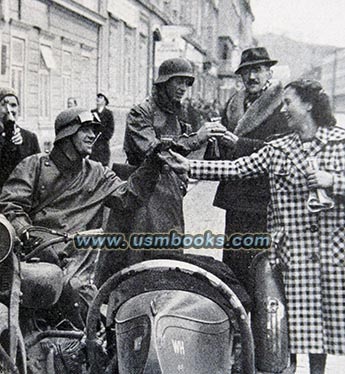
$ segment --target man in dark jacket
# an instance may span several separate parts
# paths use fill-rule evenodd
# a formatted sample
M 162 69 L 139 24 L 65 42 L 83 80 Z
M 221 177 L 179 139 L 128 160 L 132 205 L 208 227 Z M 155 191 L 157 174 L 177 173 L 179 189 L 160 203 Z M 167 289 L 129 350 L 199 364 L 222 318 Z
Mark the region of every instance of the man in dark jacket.
M 31 238 L 32 226 L 41 226 L 62 232 L 73 233 L 101 227 L 104 206 L 126 210 L 136 209 L 138 205 L 150 195 L 158 178 L 159 168 L 153 163 L 146 163 L 134 173 L 127 182 L 121 181 L 111 170 L 97 162 L 88 159 L 100 125 L 90 111 L 80 108 L 71 108 L 60 113 L 57 117 L 55 123 L 56 136 L 53 149 L 49 155 L 41 153 L 27 158 L 18 165 L 4 185 L 0 199 L 0 210 L 13 225 L 19 238 L 25 243 L 29 244 L 36 238 Z M 91 251 L 77 250 L 63 243 L 53 247 L 38 255 L 45 261 L 55 263 L 64 269 L 65 289 L 71 289 L 82 298 L 78 305 L 87 307 L 94 295 L 95 289 L 93 278 L 97 252 Z M 76 308 L 70 310 L 71 315 L 77 312 Z M 74 323 L 78 323 L 79 318 L 75 317 Z
M 37 138 L 35 134 L 18 126 L 17 121 L 19 106 L 19 101 L 15 91 L 10 88 L 0 88 L 0 192 L 3 185 L 17 164 L 26 157 L 40 152 L 40 149 Z
M 93 147 L 91 156 L 89 157 L 93 160 L 101 162 L 103 166 L 108 166 L 110 159 L 110 141 L 114 133 L 115 126 L 114 121 L 113 112 L 106 107 L 109 103 L 108 98 L 102 93 L 98 93 L 96 100 L 97 108 L 91 111 L 96 113 L 101 120 L 102 128 L 101 132 Z
M 193 85 L 194 77 L 192 66 L 187 60 L 180 58 L 172 58 L 163 62 L 159 68 L 159 74 L 153 86 L 152 95 L 139 105 L 133 107 L 129 113 L 127 118 L 124 147 L 129 163 L 138 167 L 148 155 L 150 155 L 159 144 L 162 150 L 171 148 L 184 155 L 200 148 L 210 137 L 224 134 L 225 128 L 218 122 L 206 122 L 198 131 L 193 133 L 190 125 L 181 121 L 181 101 L 189 86 Z M 184 233 L 184 224 L 182 204 L 187 187 L 187 178 L 177 174 L 167 166 L 162 174 L 153 194 L 146 203 L 141 206 L 134 216 L 131 225 L 131 232 L 156 233 L 162 232 L 166 233 L 172 230 Z
M 278 62 L 271 60 L 265 48 L 260 47 L 248 49 L 242 52 L 241 61 L 236 73 L 241 75 L 245 88 L 235 93 L 228 101 L 221 121 L 228 130 L 219 143 L 221 159 L 232 160 L 253 153 L 263 146 L 266 139 L 275 134 L 282 133 L 287 131 L 286 121 L 281 114 L 283 86 L 279 83 L 270 83 L 272 73 L 270 67 Z M 215 195 L 214 205 L 226 210 L 226 224 L 225 231 L 226 235 L 243 232 L 258 233 L 267 232 L 267 206 L 269 199 L 268 181 L 266 176 L 251 180 L 221 182 Z M 223 259 L 226 264 L 231 267 L 241 282 L 247 286 L 247 290 L 251 290 L 251 285 L 249 273 L 249 267 L 252 259 L 258 251 L 243 249 L 238 251 L 224 251 Z

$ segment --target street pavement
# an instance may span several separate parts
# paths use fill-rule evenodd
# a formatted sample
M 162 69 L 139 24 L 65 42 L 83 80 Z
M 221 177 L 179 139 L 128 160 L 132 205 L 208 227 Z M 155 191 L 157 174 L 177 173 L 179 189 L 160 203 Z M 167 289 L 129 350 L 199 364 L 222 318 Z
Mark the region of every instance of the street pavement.
M 192 234 L 203 233 L 207 230 L 211 230 L 215 234 L 222 234 L 224 230 L 225 215 L 223 210 L 213 207 L 212 204 L 217 185 L 217 182 L 212 182 L 200 181 L 202 182 L 190 183 L 189 191 L 184 201 L 186 232 Z M 329 356 L 326 369 L 326 374 L 345 374 L 345 356 Z M 298 355 L 297 364 L 297 369 L 296 374 L 309 374 L 308 362 L 307 355 Z M 195 253 L 209 255 L 221 260 L 222 250 L 213 250 L 205 249 L 196 251 L 189 250 L 188 253 Z

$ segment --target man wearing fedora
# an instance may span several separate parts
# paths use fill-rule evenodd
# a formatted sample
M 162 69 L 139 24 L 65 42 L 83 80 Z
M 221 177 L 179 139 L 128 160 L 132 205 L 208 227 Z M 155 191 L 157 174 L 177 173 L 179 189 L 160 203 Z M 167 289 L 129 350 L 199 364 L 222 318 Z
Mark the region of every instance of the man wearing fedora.
M 102 126 L 101 131 L 93 147 L 92 153 L 90 157 L 93 160 L 101 162 L 103 166 L 108 166 L 110 159 L 110 141 L 114 133 L 114 129 L 115 127 L 113 113 L 110 109 L 107 108 L 109 101 L 106 95 L 102 93 L 98 93 L 96 97 L 96 108 L 91 111 L 97 114 L 101 121 Z
M 243 51 L 240 64 L 235 73 L 242 77 L 244 89 L 237 91 L 228 101 L 222 119 L 222 123 L 228 130 L 219 142 L 220 158 L 227 160 L 235 159 L 253 153 L 263 146 L 266 139 L 272 135 L 287 132 L 286 121 L 280 113 L 283 88 L 281 83 L 271 83 L 272 72 L 270 68 L 278 62 L 270 58 L 266 48 L 260 47 L 247 49 Z M 214 202 L 215 206 L 226 210 L 226 224 L 225 231 L 226 235 L 243 232 L 262 233 L 267 231 L 266 223 L 267 207 L 269 198 L 268 181 L 265 176 L 252 180 L 221 182 L 217 190 Z M 238 278 L 246 287 L 247 291 L 252 290 L 249 274 L 249 266 L 257 251 L 245 249 L 237 251 L 225 250 L 223 256 L 223 261 L 234 271 Z

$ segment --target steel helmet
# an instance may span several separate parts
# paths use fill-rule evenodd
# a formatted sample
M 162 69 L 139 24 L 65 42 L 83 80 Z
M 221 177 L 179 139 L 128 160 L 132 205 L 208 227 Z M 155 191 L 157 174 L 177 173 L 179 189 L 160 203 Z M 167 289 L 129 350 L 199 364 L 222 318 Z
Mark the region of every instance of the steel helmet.
M 186 77 L 190 78 L 188 85 L 192 85 L 194 81 L 195 77 L 193 73 L 193 68 L 189 61 L 183 58 L 173 58 L 165 60 L 159 67 L 158 77 L 154 83 L 154 84 L 158 84 L 167 82 L 170 78 L 175 77 Z
M 57 141 L 75 134 L 79 129 L 80 127 L 91 124 L 96 125 L 100 127 L 101 123 L 96 113 L 93 113 L 89 110 L 82 108 L 78 107 L 74 107 L 63 111 L 56 117 L 55 124 L 55 136 L 56 134 L 55 142 Z

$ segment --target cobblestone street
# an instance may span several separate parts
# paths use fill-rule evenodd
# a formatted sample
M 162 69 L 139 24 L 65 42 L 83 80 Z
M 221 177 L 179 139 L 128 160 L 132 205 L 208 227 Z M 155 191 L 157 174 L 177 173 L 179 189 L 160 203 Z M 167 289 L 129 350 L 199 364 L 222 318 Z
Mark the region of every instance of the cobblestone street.
M 186 226 L 186 233 L 202 233 L 207 230 L 211 230 L 214 234 L 223 233 L 224 229 L 224 211 L 220 209 L 213 207 L 212 204 L 216 189 L 218 183 L 212 182 L 204 182 L 191 183 L 189 191 L 186 197 L 184 203 Z M 345 374 L 345 356 L 329 356 L 327 366 L 326 374 Z M 307 355 L 298 355 L 298 366 L 296 374 L 309 374 Z M 211 255 L 217 259 L 221 259 L 222 253 L 218 250 L 203 250 L 202 254 Z M 201 254 L 200 251 L 189 251 L 189 252 Z

